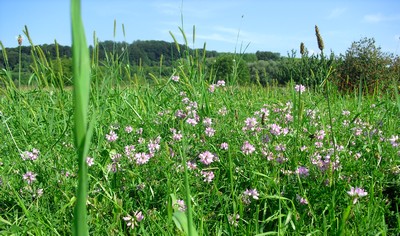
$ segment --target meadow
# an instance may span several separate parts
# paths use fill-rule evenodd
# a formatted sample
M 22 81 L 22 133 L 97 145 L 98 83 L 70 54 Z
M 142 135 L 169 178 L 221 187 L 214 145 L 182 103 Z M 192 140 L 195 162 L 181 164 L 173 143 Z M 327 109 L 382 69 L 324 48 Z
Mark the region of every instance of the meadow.
M 124 63 L 124 53 L 110 52 L 110 61 L 100 62 L 93 58 L 88 66 L 91 72 L 90 90 L 85 94 L 88 98 L 87 121 L 91 138 L 83 161 L 77 157 L 76 136 L 77 103 L 76 94 L 68 87 L 56 87 L 43 82 L 38 75 L 32 86 L 21 88 L 15 85 L 3 68 L 0 103 L 1 119 L 0 133 L 4 141 L 0 143 L 0 235 L 70 235 L 80 191 L 78 182 L 82 175 L 81 168 L 87 171 L 87 197 L 84 201 L 87 213 L 87 229 L 90 235 L 396 235 L 400 232 L 399 198 L 400 188 L 400 119 L 400 106 L 395 94 L 387 91 L 367 96 L 359 92 L 343 94 L 327 78 L 318 90 L 309 88 L 291 81 L 284 86 L 270 85 L 240 85 L 235 82 L 235 73 L 230 81 L 209 77 L 204 68 L 205 61 L 201 55 L 187 53 L 181 48 L 183 57 L 170 77 L 152 75 L 153 81 L 144 80 L 139 74 L 126 81 L 120 81 L 130 68 Z

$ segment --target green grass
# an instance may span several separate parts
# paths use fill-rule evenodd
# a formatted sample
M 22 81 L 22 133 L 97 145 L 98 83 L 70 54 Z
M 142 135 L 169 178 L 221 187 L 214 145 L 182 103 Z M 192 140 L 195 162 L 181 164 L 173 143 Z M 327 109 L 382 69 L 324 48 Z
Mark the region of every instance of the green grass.
M 89 110 L 90 88 L 90 67 L 89 52 L 86 41 L 85 34 L 81 17 L 80 2 L 79 0 L 71 0 L 71 21 L 72 31 L 73 79 L 74 125 L 74 138 L 75 148 L 77 152 L 78 168 L 78 178 L 77 199 L 74 211 L 73 235 L 81 236 L 88 235 L 87 216 L 87 211 L 86 206 L 88 195 L 88 165 L 86 162 L 88 152 L 90 147 L 94 121 L 88 128 L 88 118 L 87 118 Z
M 240 86 L 227 80 L 225 86 L 214 86 L 215 91 L 211 93 L 203 56 L 195 53 L 191 55 L 181 48 L 183 57 L 178 63 L 173 75 L 179 76 L 179 81 L 152 75 L 153 81 L 145 81 L 139 75 L 122 85 L 119 80 L 126 71 L 126 57 L 115 52 L 111 61 L 99 62 L 75 51 L 81 58 L 74 58 L 75 68 L 83 69 L 75 72 L 74 90 L 58 86 L 17 88 L 7 72 L 1 81 L 7 81 L 0 97 L 1 124 L 0 133 L 4 141 L 0 143 L 0 235 L 69 235 L 73 234 L 108 235 L 369 235 L 398 235 L 400 231 L 399 201 L 400 177 L 400 141 L 395 138 L 400 134 L 398 101 L 393 100 L 393 94 L 380 94 L 380 96 L 342 95 L 327 80 L 320 92 L 309 89 L 302 93 L 296 92 L 292 82 L 285 87 Z M 360 187 L 369 194 L 355 201 L 348 193 L 352 187 Z M 85 51 L 84 38 L 74 38 L 78 50 Z M 93 166 L 86 165 L 86 156 L 93 158 Z M 201 155 L 211 155 L 215 157 L 202 162 Z M 89 117 L 97 117 L 89 130 Z M 228 143 L 227 149 L 220 148 L 222 143 Z M 89 87 L 89 70 L 93 71 Z M 103 63 L 108 69 L 98 68 Z M 84 177 L 87 170 L 87 185 Z
M 245 235 L 272 232 L 282 235 L 301 235 L 313 232 L 318 235 L 332 235 L 341 232 L 345 235 L 387 234 L 394 235 L 399 231 L 398 218 L 398 187 L 399 148 L 391 145 L 388 139 L 399 132 L 397 107 L 390 99 L 365 100 L 359 109 L 358 98 L 335 96 L 331 102 L 334 138 L 344 149 L 337 152 L 340 167 L 331 174 L 328 169 L 323 171 L 310 160 L 318 153 L 323 157 L 331 152 L 331 132 L 327 101 L 323 94 L 301 93 L 302 111 L 286 103 L 295 101 L 291 88 L 238 87 L 234 86 L 218 87 L 214 93 L 207 92 L 208 87 L 195 87 L 190 97 L 186 83 L 160 79 L 161 93 L 157 87 L 127 87 L 120 89 L 112 88 L 99 96 L 93 94 L 97 100 L 88 108 L 99 117 L 93 132 L 93 142 L 88 155 L 94 158 L 94 165 L 88 168 L 89 178 L 87 208 L 89 233 L 94 235 L 111 234 L 153 234 L 174 235 L 179 234 L 173 219 L 177 210 L 172 205 L 171 194 L 187 203 L 184 163 L 187 159 L 197 164 L 197 170 L 187 170 L 194 223 L 199 235 Z M 4 95 L 1 99 L 2 123 L 1 134 L 5 141 L 1 144 L 1 227 L 3 233 L 19 232 L 37 234 L 70 234 L 79 168 L 73 146 L 73 100 L 71 91 L 44 90 L 32 89 L 21 92 L 18 100 L 9 100 Z M 160 137 L 159 148 L 146 164 L 138 165 L 125 154 L 125 146 L 135 145 L 135 153 L 149 153 L 148 144 Z M 187 112 L 183 97 L 197 103 L 198 124 L 193 126 L 174 115 L 179 110 Z M 132 229 L 128 228 L 122 217 L 140 210 L 145 218 Z M 349 194 L 350 186 L 363 188 L 369 193 L 353 205 Z M 220 159 L 207 166 L 201 163 L 198 156 L 206 151 L 213 153 Z M 39 158 L 33 161 L 21 159 L 18 148 L 24 151 L 40 150 Z M 248 204 L 243 201 L 245 189 L 257 189 L 259 200 L 252 199 Z M 270 130 L 271 123 L 289 129 L 286 135 L 272 135 Z M 203 122 L 206 117 L 212 118 L 213 137 L 206 136 Z M 256 118 L 256 130 L 242 130 L 248 117 Z M 21 178 L 28 170 L 37 173 L 36 180 L 29 184 Z M 257 150 L 247 156 L 240 149 L 246 140 Z M 314 136 L 320 130 L 325 130 L 322 148 L 316 148 L 314 143 L 318 141 Z M 309 176 L 301 177 L 294 173 L 300 165 L 309 169 Z M 215 178 L 209 183 L 204 181 L 201 171 L 213 171 Z M 105 137 L 112 129 L 118 134 L 116 142 L 108 142 Z M 172 128 L 184 135 L 181 141 L 173 140 Z M 227 220 L 237 213 L 240 217 L 236 227 Z M 299 118 L 299 123 L 285 121 L 286 114 Z M 264 115 L 264 122 L 260 113 L 262 108 L 269 109 L 269 116 Z M 297 199 L 297 195 L 307 199 L 308 205 L 301 204 Z M 275 147 L 281 144 L 287 148 L 284 152 L 276 151 Z M 219 145 L 224 142 L 229 144 L 229 150 L 222 150 Z M 345 222 L 341 219 L 350 205 L 351 207 Z M 126 126 L 134 128 L 130 134 L 124 131 Z M 349 116 L 342 115 L 343 110 L 351 111 Z M 263 152 L 271 152 L 270 161 Z M 43 189 L 43 195 L 37 196 L 38 189 Z M 299 151 L 302 146 L 308 147 L 306 151 Z M 227 115 L 220 114 L 225 107 Z M 279 164 L 278 158 L 287 160 Z M 187 96 L 181 96 L 180 92 L 186 92 Z M 142 134 L 136 133 L 142 127 Z M 120 159 L 114 156 L 121 153 Z

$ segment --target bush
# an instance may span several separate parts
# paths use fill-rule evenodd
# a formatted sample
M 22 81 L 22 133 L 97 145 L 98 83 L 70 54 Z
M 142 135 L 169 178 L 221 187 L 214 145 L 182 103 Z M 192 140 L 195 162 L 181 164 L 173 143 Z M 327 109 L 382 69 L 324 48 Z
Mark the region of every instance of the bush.
M 363 90 L 370 93 L 375 91 L 387 89 L 389 85 L 393 82 L 393 76 L 396 76 L 395 69 L 396 71 L 395 61 L 392 55 L 382 52 L 380 47 L 376 47 L 374 38 L 364 38 L 356 42 L 353 42 L 350 48 L 346 51 L 345 55 L 342 55 L 337 69 L 336 83 L 341 91 L 351 92 L 362 86 Z M 398 81 L 398 73 L 397 75 L 397 79 Z
M 217 80 L 224 80 L 232 83 L 247 84 L 250 80 L 250 76 L 249 69 L 247 65 L 243 59 L 237 55 L 225 54 L 217 58 L 215 62 L 212 66 L 213 74 L 215 74 Z
M 259 61 L 248 63 L 248 65 L 250 73 L 250 78 L 252 83 L 255 83 L 260 84 L 264 86 L 269 83 L 273 83 L 277 78 L 278 77 L 279 65 L 279 61 L 270 60 L 266 61 L 262 60 L 259 60 Z

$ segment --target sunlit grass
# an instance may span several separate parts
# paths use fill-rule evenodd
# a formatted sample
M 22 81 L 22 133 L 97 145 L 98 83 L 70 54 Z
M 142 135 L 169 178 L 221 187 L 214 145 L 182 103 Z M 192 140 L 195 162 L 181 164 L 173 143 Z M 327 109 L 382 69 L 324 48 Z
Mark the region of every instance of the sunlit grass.
M 72 37 L 72 48 L 73 78 L 74 124 L 74 142 L 77 153 L 78 167 L 78 185 L 76 197 L 76 203 L 74 211 L 73 235 L 88 235 L 87 214 L 86 206 L 88 194 L 88 170 L 87 157 L 91 142 L 93 128 L 92 123 L 88 128 L 88 121 L 90 90 L 90 69 L 89 50 L 87 46 L 81 15 L 81 8 L 79 0 L 71 0 L 71 15 Z
M 2 81 L 7 81 L 0 100 L 1 122 L 0 131 L 4 141 L 0 145 L 0 232 L 5 234 L 62 235 L 78 234 L 103 235 L 377 235 L 395 235 L 400 232 L 399 215 L 400 164 L 398 104 L 390 93 L 379 96 L 341 95 L 328 79 L 319 93 L 291 82 L 285 87 L 249 85 L 241 87 L 234 83 L 207 77 L 204 56 L 179 49 L 183 58 L 178 64 L 170 78 L 153 75 L 151 83 L 139 77 L 121 86 L 119 82 L 128 69 L 126 55 L 114 51 L 106 62 L 90 61 L 79 14 L 79 1 L 73 1 L 73 20 L 74 89 L 60 87 L 52 88 L 27 87 L 17 89 L 5 72 Z M 89 117 L 97 117 L 89 129 Z M 89 148 L 90 133 L 92 129 L 92 144 Z M 94 48 L 98 49 L 94 35 Z

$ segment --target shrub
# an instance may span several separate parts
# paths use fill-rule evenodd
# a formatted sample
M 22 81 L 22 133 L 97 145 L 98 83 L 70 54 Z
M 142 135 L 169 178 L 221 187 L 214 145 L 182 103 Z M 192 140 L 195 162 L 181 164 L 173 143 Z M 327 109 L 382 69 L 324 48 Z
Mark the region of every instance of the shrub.
M 264 86 L 269 83 L 273 83 L 276 78 L 278 77 L 279 65 L 279 61 L 270 60 L 266 61 L 262 60 L 259 60 L 259 61 L 248 63 L 248 65 L 250 73 L 250 78 L 252 83 L 255 83 L 260 84 Z
M 343 91 L 351 92 L 362 86 L 364 92 L 371 92 L 379 90 L 387 89 L 393 78 L 396 67 L 395 65 L 394 67 L 395 61 L 392 55 L 382 52 L 380 47 L 376 47 L 374 38 L 364 38 L 356 42 L 353 42 L 350 48 L 346 51 L 345 55 L 341 56 L 337 70 L 336 82 L 340 90 Z M 398 81 L 398 74 L 397 79 Z
M 212 67 L 217 80 L 223 80 L 235 83 L 244 84 L 250 82 L 250 75 L 248 67 L 244 60 L 240 56 L 236 55 L 227 54 L 219 56 L 216 60 Z

